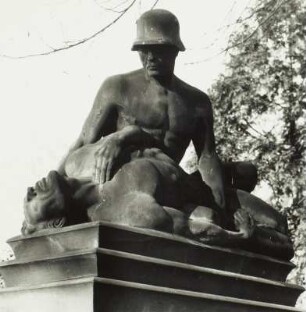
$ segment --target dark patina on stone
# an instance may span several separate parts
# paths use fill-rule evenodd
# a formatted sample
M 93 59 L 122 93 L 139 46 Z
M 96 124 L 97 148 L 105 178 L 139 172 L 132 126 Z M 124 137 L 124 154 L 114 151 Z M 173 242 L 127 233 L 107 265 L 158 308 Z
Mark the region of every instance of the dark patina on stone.
M 173 14 L 164 10 L 153 10 L 143 14 L 137 22 L 137 37 L 131 49 L 139 53 L 143 68 L 132 72 L 111 77 L 103 83 L 97 95 L 92 109 L 86 120 L 80 135 L 57 171 L 52 171 L 28 190 L 24 205 L 25 219 L 22 230 L 23 234 L 30 234 L 46 228 L 60 227 L 92 221 L 104 221 L 135 227 L 151 229 L 180 235 L 209 244 L 244 249 L 288 260 L 293 256 L 292 244 L 289 238 L 286 219 L 269 205 L 249 193 L 254 188 L 257 181 L 257 169 L 249 162 L 221 163 L 216 153 L 214 136 L 212 106 L 208 97 L 205 93 L 187 84 L 173 74 L 177 54 L 185 49 L 179 35 L 179 23 Z M 198 159 L 198 171 L 190 175 L 185 173 L 178 165 L 191 141 L 194 145 Z
M 285 283 L 285 278 L 293 267 L 289 261 L 293 255 L 292 244 L 289 237 L 286 218 L 266 203 L 251 194 L 257 182 L 257 170 L 250 162 L 222 163 L 216 154 L 213 121 L 212 106 L 206 94 L 184 82 L 174 75 L 174 66 L 178 52 L 185 49 L 180 37 L 178 21 L 172 13 L 164 10 L 151 10 L 140 17 L 137 23 L 137 37 L 131 49 L 139 53 L 143 68 L 132 72 L 108 78 L 102 85 L 77 141 L 56 171 L 52 171 L 28 189 L 24 204 L 25 219 L 22 228 L 22 235 L 8 240 L 17 259 L 0 264 L 0 273 L 4 278 L 7 288 L 0 291 L 0 311 L 45 311 L 143 312 L 262 311 L 300 311 L 292 307 L 303 288 Z M 181 169 L 179 164 L 187 148 L 192 141 L 198 158 L 198 171 L 188 174 Z
M 198 311 L 208 309 L 214 311 L 250 311 L 280 311 L 299 311 L 291 308 L 304 288 L 284 283 L 285 277 L 294 265 L 287 262 L 248 252 L 205 245 L 199 242 L 154 230 L 141 229 L 101 222 L 96 222 L 56 229 L 44 230 L 28 236 L 20 236 L 10 239 L 9 243 L 17 259 L 0 265 L 0 271 L 6 282 L 7 289 L 0 292 L 0 305 L 17 309 L 12 311 L 27 311 L 20 308 L 26 298 L 32 295 L 39 301 L 46 297 L 48 292 L 51 297 L 56 295 L 55 300 L 46 300 L 48 307 L 45 311 L 54 311 L 58 303 L 65 301 L 64 305 L 57 311 L 71 311 L 83 306 L 92 311 L 123 311 L 124 307 L 123 303 L 136 309 L 130 311 L 143 311 L 144 306 L 149 311 L 172 311 L 174 305 L 178 311 Z M 10 303 L 12 294 L 18 297 Z M 158 300 L 157 306 L 150 300 Z M 75 292 L 76 297 L 71 296 L 71 292 Z M 89 303 L 88 296 L 93 299 Z M 39 311 L 34 309 L 29 311 Z

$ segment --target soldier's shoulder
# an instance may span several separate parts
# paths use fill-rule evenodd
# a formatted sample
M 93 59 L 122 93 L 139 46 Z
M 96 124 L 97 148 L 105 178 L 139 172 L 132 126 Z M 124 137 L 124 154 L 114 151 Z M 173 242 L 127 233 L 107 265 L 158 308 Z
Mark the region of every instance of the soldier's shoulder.
M 191 85 L 176 77 L 176 84 L 180 92 L 184 95 L 189 98 L 192 98 L 194 103 L 194 101 L 201 104 L 210 104 L 210 102 L 209 98 L 207 94 L 201 90 Z
M 128 84 L 130 83 L 133 84 L 143 80 L 144 78 L 144 73 L 143 69 L 140 69 L 136 70 L 120 75 L 121 78 L 123 83 Z
M 140 70 L 137 70 L 121 74 L 111 76 L 106 79 L 103 84 L 108 87 L 113 88 L 123 87 L 125 85 L 132 83 L 141 79 L 143 79 L 143 72 L 140 68 Z
M 112 90 L 114 87 L 118 87 L 121 84 L 123 79 L 122 74 L 118 74 L 120 75 L 113 75 L 108 77 L 103 81 L 102 86 L 105 89 L 111 88 Z

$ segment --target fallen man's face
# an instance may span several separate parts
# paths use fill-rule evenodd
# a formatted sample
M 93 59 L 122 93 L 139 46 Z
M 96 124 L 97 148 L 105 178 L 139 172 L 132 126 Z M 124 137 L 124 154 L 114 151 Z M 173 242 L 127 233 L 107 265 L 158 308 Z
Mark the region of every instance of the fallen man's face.
M 43 178 L 36 183 L 34 187 L 28 187 L 27 194 L 24 200 L 24 211 L 26 222 L 29 224 L 34 225 L 40 222 L 42 222 L 63 214 L 65 206 L 64 195 L 61 189 L 61 183 L 63 179 L 56 171 L 51 171 L 46 178 Z

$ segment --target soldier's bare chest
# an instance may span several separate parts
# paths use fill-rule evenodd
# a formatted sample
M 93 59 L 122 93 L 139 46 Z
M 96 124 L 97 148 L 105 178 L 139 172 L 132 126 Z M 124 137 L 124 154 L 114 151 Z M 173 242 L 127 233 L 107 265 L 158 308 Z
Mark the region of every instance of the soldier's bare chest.
M 125 101 L 121 107 L 120 106 L 118 123 L 119 128 L 123 128 L 126 125 L 137 125 L 146 129 L 154 131 L 160 131 L 165 132 L 169 131 L 175 133 L 187 133 L 191 131 L 194 114 L 192 107 L 192 103 L 188 103 L 176 90 L 170 90 L 154 84 L 141 85 L 142 86 L 126 96 Z

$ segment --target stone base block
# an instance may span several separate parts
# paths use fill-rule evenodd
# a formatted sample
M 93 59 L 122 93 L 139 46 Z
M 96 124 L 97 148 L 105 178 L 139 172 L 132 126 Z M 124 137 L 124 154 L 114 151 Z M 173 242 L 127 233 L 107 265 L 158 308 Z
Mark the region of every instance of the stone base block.
M 256 277 L 177 262 L 107 249 L 98 248 L 91 250 L 83 250 L 76 252 L 69 252 L 57 257 L 46 257 L 33 260 L 16 260 L 0 265 L 0 270 L 4 278 L 7 287 L 24 286 L 32 286 L 84 277 L 99 277 L 139 283 L 205 293 L 266 302 L 294 306 L 297 298 L 304 289 L 298 286 Z
M 0 264 L 0 273 L 4 278 L 7 288 L 0 291 L 0 312 L 117 312 L 219 312 L 301 311 L 292 307 L 303 288 L 285 283 L 285 277 L 293 267 L 292 263 L 248 252 L 205 245 L 185 238 L 160 232 L 133 228 L 102 222 L 67 227 L 62 229 L 46 230 L 25 237 L 21 236 L 10 239 L 9 242 L 17 259 Z
M 43 257 L 53 257 L 64 253 L 88 249 L 103 248 L 168 260 L 237 273 L 260 277 L 280 281 L 284 281 L 289 273 L 294 267 L 292 263 L 257 254 L 236 249 L 232 249 L 210 246 L 179 236 L 152 230 L 128 227 L 105 222 L 94 222 L 66 227 L 61 229 L 43 230 L 28 236 L 19 236 L 9 239 L 8 243 L 12 248 L 17 259 L 35 259 Z
M 12 288 L 0 291 L 0 311 L 5 312 L 122 312 L 201 312 L 205 311 L 214 312 L 283 312 L 290 311 L 301 312 L 301 310 L 295 308 L 279 305 L 239 299 L 215 295 L 196 292 L 179 290 L 168 288 L 109 279 L 97 278 L 85 278 L 49 284 L 34 287 Z

